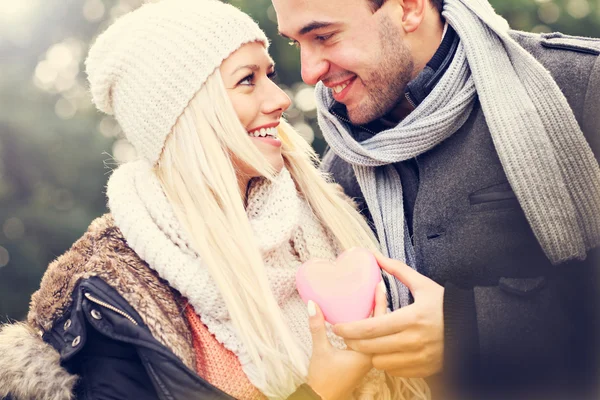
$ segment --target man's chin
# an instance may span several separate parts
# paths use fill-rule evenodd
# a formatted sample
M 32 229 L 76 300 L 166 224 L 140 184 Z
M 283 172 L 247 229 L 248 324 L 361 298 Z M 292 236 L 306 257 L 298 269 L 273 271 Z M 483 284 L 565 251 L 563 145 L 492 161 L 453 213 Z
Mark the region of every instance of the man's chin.
M 347 107 L 347 111 L 348 119 L 355 125 L 364 125 L 374 121 L 382 117 L 384 114 L 380 112 L 373 110 L 367 110 L 359 108 L 349 109 Z

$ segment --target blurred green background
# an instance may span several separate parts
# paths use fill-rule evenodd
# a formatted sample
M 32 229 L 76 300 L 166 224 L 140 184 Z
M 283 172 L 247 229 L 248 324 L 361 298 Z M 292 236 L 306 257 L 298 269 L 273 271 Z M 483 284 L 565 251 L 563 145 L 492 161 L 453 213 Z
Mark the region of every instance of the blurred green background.
M 82 234 L 92 220 L 106 212 L 104 190 L 108 175 L 114 166 L 135 157 L 135 151 L 124 139 L 120 129 L 113 119 L 96 112 L 88 95 L 83 63 L 91 41 L 117 17 L 140 6 L 141 0 L 0 0 L 0 320 L 25 318 L 30 296 L 35 290 L 48 263 L 61 254 Z M 325 146 L 316 126 L 312 88 L 301 83 L 298 51 L 277 34 L 274 11 L 269 0 L 230 0 L 257 20 L 272 40 L 271 54 L 278 64 L 279 79 L 295 103 L 287 113 L 288 119 L 320 153 Z M 496 10 L 506 18 L 514 29 L 542 32 L 559 31 L 575 35 L 600 37 L 600 0 L 491 0 Z

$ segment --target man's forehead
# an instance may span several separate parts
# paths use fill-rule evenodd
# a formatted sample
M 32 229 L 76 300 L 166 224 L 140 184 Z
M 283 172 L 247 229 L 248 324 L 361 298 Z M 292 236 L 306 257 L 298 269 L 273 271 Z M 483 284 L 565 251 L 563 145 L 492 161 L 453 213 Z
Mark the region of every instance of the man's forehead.
M 311 26 L 336 23 L 347 15 L 347 8 L 350 6 L 356 6 L 357 0 L 276 0 L 272 0 L 277 16 L 279 32 L 285 36 L 294 36 L 300 34 L 302 30 L 306 30 L 307 26 Z M 358 0 L 359 1 L 368 1 L 366 0 Z

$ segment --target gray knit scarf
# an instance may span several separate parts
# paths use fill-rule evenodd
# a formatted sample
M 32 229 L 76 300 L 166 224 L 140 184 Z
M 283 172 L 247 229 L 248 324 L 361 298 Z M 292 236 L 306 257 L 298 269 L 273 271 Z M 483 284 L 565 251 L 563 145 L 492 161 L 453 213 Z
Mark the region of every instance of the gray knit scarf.
M 382 247 L 390 257 L 404 261 L 415 269 L 414 256 L 404 215 L 400 178 L 392 164 L 413 158 L 431 149 L 457 131 L 467 119 L 477 96 L 480 102 L 503 168 L 536 237 L 548 258 L 554 265 L 572 259 L 585 259 L 587 250 L 600 245 L 600 169 L 563 94 L 546 69 L 508 35 L 509 26 L 493 9 L 487 0 L 445 0 L 443 15 L 460 37 L 460 43 L 450 66 L 433 90 L 418 107 L 394 128 L 384 131 L 361 143 L 354 140 L 343 123 L 328 111 L 333 102 L 330 91 L 320 83 L 316 89 L 320 126 L 326 140 L 337 155 L 352 165 L 375 224 Z M 409 304 L 409 291 L 404 285 L 388 276 L 388 280 L 397 287 L 399 295 L 393 299 L 393 308 Z

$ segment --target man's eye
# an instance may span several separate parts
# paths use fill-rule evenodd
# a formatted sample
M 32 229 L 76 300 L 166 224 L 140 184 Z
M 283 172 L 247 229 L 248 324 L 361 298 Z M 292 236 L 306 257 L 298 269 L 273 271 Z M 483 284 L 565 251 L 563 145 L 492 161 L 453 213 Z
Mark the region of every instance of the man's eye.
M 315 36 L 315 40 L 322 42 L 327 40 L 333 36 L 333 34 L 328 34 L 324 35 L 319 35 Z
M 291 40 L 287 43 L 291 46 L 295 46 L 293 47 L 299 48 L 300 46 L 298 41 L 295 40 Z

